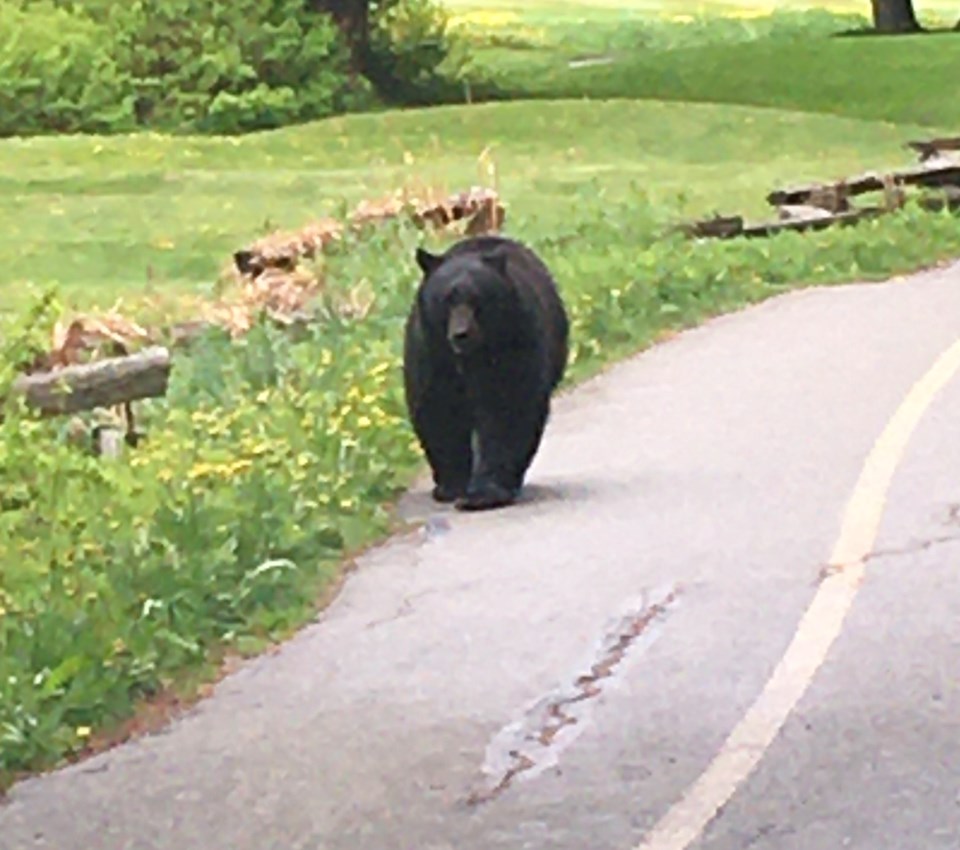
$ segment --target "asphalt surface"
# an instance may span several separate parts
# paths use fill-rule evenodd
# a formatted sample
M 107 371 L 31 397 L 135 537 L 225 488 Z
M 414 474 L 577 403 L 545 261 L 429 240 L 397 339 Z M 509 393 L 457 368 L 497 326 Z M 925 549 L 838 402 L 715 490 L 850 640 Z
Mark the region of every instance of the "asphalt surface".
M 701 775 L 764 687 L 821 584 L 848 500 L 873 444 L 912 386 L 960 335 L 959 266 L 889 283 L 797 292 L 680 335 L 558 399 L 522 505 L 474 516 L 434 507 L 421 487 L 403 506 L 423 527 L 368 554 L 328 610 L 277 653 L 248 663 L 169 730 L 16 787 L 0 809 L 1 850 L 522 850 L 633 850 Z M 952 379 L 928 408 L 896 469 L 876 544 L 841 634 L 759 764 L 689 846 L 698 850 L 955 850 L 960 844 L 960 549 L 960 384 Z

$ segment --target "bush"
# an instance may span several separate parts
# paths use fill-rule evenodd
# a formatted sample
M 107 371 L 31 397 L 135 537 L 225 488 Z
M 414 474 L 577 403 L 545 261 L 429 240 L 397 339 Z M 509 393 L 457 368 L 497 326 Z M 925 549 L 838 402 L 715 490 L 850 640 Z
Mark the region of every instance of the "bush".
M 121 4 L 109 0 L 0 0 L 0 135 L 46 132 L 109 132 L 137 126 L 188 132 L 237 133 L 303 122 L 373 105 L 374 88 L 395 101 L 444 99 L 445 78 L 440 66 L 456 62 L 445 10 L 436 0 L 389 0 L 374 5 L 369 44 L 354 58 L 331 15 L 310 10 L 304 0 L 136 0 Z M 363 65 L 366 77 L 354 72 L 353 64 Z
M 364 64 L 365 72 L 375 87 L 386 99 L 396 102 L 429 100 L 442 98 L 441 90 L 448 88 L 447 77 L 441 71 L 442 65 L 450 59 L 457 61 L 459 44 L 449 30 L 449 17 L 446 9 L 435 0 L 395 0 L 379 6 L 371 22 L 370 37 Z
M 138 125 L 170 130 L 228 133 L 275 127 L 325 117 L 367 103 L 371 86 L 362 78 L 350 73 L 350 56 L 337 27 L 329 16 L 308 11 L 302 0 L 136 0 L 121 5 L 108 0 L 55 0 L 56 8 L 45 0 L 21 0 L 25 10 L 15 14 L 45 35 L 53 50 L 59 50 L 80 32 L 100 46 L 108 68 L 90 62 L 72 69 L 75 85 L 86 85 L 99 92 L 110 79 L 109 68 L 117 69 L 125 82 L 123 103 L 129 118 L 131 102 Z M 49 88 L 35 85 L 37 97 L 47 102 Z M 77 129 L 98 129 L 87 122 Z
M 255 89 L 239 94 L 223 91 L 216 95 L 203 122 L 205 128 L 213 133 L 226 134 L 234 133 L 238 131 L 269 127 L 278 127 L 296 121 L 300 111 L 296 93 L 290 87 L 272 88 L 260 83 Z
M 0 1 L 0 137 L 55 132 L 106 132 L 130 129 L 134 125 L 132 84 L 128 76 L 119 67 L 109 48 L 109 35 L 103 27 L 84 17 L 56 7 L 46 2 L 33 4 L 26 10 Z
M 356 88 L 348 73 L 349 56 L 339 32 L 329 17 L 306 12 L 302 0 L 139 0 L 109 13 L 119 60 L 128 70 L 138 89 L 137 112 L 141 123 L 167 128 L 222 132 L 258 129 L 324 117 L 344 110 Z

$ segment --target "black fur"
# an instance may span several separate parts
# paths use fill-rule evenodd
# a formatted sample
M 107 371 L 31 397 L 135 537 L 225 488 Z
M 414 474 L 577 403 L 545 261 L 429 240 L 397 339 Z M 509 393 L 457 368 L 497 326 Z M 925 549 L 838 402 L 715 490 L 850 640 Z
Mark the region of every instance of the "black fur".
M 404 370 L 407 406 L 416 433 L 433 471 L 435 500 L 443 502 L 455 501 L 459 509 L 483 509 L 509 504 L 517 497 L 541 440 L 549 412 L 551 394 L 563 377 L 568 355 L 569 322 L 552 274 L 532 250 L 513 240 L 497 236 L 465 238 L 439 257 L 419 248 L 415 256 L 423 277 L 405 329 Z

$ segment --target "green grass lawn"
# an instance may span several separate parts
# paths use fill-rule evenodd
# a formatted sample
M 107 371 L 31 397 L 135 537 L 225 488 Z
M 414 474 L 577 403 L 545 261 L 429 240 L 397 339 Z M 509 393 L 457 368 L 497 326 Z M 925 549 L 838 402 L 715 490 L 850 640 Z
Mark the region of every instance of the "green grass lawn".
M 488 146 L 494 152 L 513 227 L 549 229 L 576 218 L 576 208 L 602 192 L 616 200 L 641 188 L 665 215 L 696 215 L 715 209 L 760 213 L 764 191 L 777 181 L 836 176 L 855 169 L 901 163 L 908 155 L 899 147 L 908 136 L 955 131 L 960 125 L 960 102 L 953 95 L 955 69 L 960 67 L 960 36 L 838 39 L 826 37 L 837 25 L 833 12 L 864 12 L 860 5 L 841 0 L 810 17 L 808 4 L 654 2 L 650 0 L 533 0 L 529 2 L 447 0 L 458 26 L 466 26 L 477 48 L 475 72 L 493 78 L 509 98 L 534 98 L 540 101 L 355 116 L 236 139 L 134 137 L 9 140 L 0 143 L 0 255 L 6 271 L 3 308 L 19 305 L 28 293 L 23 283 L 60 283 L 70 303 L 83 307 L 147 293 L 203 292 L 235 249 L 271 226 L 294 227 L 349 203 L 414 182 L 446 185 L 451 189 L 486 180 L 476 158 Z M 570 57 L 612 51 L 613 64 L 570 69 Z M 683 25 L 666 19 L 718 11 L 741 16 Z M 938 0 L 923 11 L 948 15 L 953 7 Z
M 929 125 L 960 124 L 960 103 L 950 93 L 960 60 L 960 33 L 929 36 L 836 38 L 837 33 L 865 22 L 866 7 L 845 3 L 807 9 L 804 4 L 779 4 L 767 15 L 763 5 L 730 4 L 730 10 L 740 17 L 719 18 L 704 4 L 601 3 L 589 12 L 583 3 L 490 4 L 487 9 L 453 0 L 454 24 L 473 47 L 473 62 L 468 78 L 493 80 L 506 98 L 616 97 L 693 102 L 734 103 Z M 922 7 L 929 23 L 952 24 L 959 12 L 946 4 Z M 571 68 L 572 60 L 603 57 L 609 64 Z
M 83 307 L 148 292 L 203 292 L 235 250 L 269 226 L 294 227 L 351 203 L 415 181 L 457 189 L 486 179 L 477 158 L 488 147 L 498 167 L 500 188 L 509 205 L 510 230 L 535 235 L 573 226 L 582 206 L 645 197 L 667 217 L 704 215 L 714 209 L 766 214 L 763 195 L 776 184 L 910 161 L 902 141 L 931 130 L 813 114 L 712 105 L 615 100 L 492 104 L 351 117 L 236 139 L 141 137 L 33 139 L 0 144 L 0 262 L 6 270 L 6 306 L 17 304 L 27 293 L 23 283 L 59 283 L 69 301 Z
M 480 67 L 511 97 L 555 98 L 560 97 L 627 97 L 640 99 L 740 104 L 935 126 L 960 126 L 960 102 L 946 91 L 960 68 L 960 34 L 939 36 L 920 35 L 894 38 L 823 38 L 812 40 L 763 39 L 740 43 L 707 44 L 664 50 L 638 48 L 615 50 L 610 64 L 571 68 L 568 56 L 547 50 L 519 60 L 515 51 L 480 53 L 489 64 Z M 537 64 L 538 74 L 529 73 L 530 64 Z
M 511 226 L 549 228 L 576 216 L 575 207 L 599 192 L 624 198 L 633 180 L 665 214 L 696 215 L 714 209 L 762 212 L 762 197 L 772 182 L 841 175 L 851 170 L 900 163 L 908 156 L 899 146 L 907 137 L 960 129 L 960 102 L 953 95 L 955 69 L 960 67 L 960 36 L 838 39 L 826 36 L 838 26 L 833 12 L 863 12 L 859 4 L 842 1 L 810 17 L 803 4 L 720 3 L 542 0 L 527 2 L 448 0 L 458 27 L 466 24 L 477 49 L 474 73 L 495 79 L 506 96 L 540 101 L 355 116 L 237 139 L 134 137 L 10 140 L 0 143 L 0 255 L 6 271 L 4 308 L 23 303 L 25 282 L 61 284 L 70 302 L 83 307 L 149 292 L 197 292 L 210 285 L 233 250 L 271 226 L 294 227 L 362 197 L 381 194 L 409 181 L 447 185 L 450 189 L 485 180 L 476 159 L 491 146 L 510 211 Z M 719 9 L 742 17 L 687 24 L 663 21 Z M 570 57 L 610 52 L 613 64 L 570 68 Z M 923 10 L 948 15 L 952 8 L 939 0 Z

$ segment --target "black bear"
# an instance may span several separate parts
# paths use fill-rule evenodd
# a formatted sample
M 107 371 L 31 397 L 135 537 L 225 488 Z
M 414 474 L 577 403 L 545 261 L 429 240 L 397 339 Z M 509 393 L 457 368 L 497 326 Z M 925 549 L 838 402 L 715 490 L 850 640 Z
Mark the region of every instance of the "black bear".
M 569 321 L 552 273 L 531 249 L 512 239 L 490 235 L 466 238 L 439 256 L 418 247 L 415 259 L 423 275 L 405 327 L 404 372 L 407 408 L 416 434 L 431 467 L 434 480 L 433 498 L 441 503 L 453 501 L 460 510 L 479 510 L 510 504 L 519 494 L 527 471 L 539 447 L 548 416 L 551 396 L 564 374 L 568 355 Z

